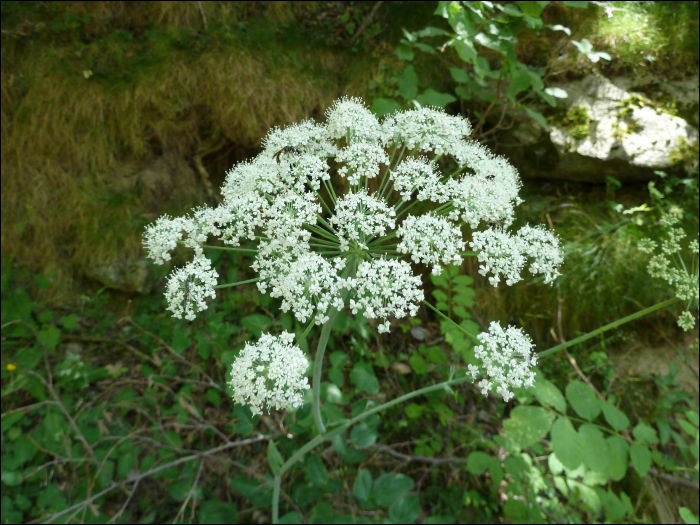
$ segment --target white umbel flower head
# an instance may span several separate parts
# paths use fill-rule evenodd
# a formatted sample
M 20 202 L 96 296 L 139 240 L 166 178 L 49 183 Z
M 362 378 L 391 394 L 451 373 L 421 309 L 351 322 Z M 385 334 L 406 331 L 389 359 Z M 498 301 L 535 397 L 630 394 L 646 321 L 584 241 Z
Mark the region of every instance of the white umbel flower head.
M 351 98 L 343 97 L 335 102 L 333 106 L 326 111 L 327 120 L 326 125 L 327 136 L 331 139 L 347 138 L 349 143 L 360 140 L 378 141 L 382 135 L 381 127 L 377 119 L 365 105 L 362 99 L 358 98 Z
M 463 262 L 460 254 L 465 248 L 460 229 L 451 224 L 448 219 L 429 213 L 418 217 L 409 214 L 398 229 L 396 236 L 403 239 L 396 249 L 401 253 L 409 253 L 415 262 L 433 265 L 432 273 L 439 276 L 441 272 L 440 264 L 449 265 L 459 265 Z
M 308 362 L 304 354 L 298 346 L 293 345 L 294 335 L 284 332 L 278 336 L 263 334 L 258 342 L 254 344 L 246 343 L 245 347 L 232 364 L 230 385 L 233 391 L 233 401 L 240 404 L 249 404 L 253 415 L 262 414 L 262 408 L 281 410 L 302 405 L 302 397 L 304 390 L 309 389 L 308 378 L 304 375 L 308 367 Z
M 380 171 L 380 164 L 386 164 L 390 161 L 385 151 L 379 144 L 366 141 L 357 141 L 338 151 L 335 161 L 347 163 L 341 167 L 338 172 L 342 177 L 347 177 L 350 184 L 358 185 L 362 177 L 370 179 L 378 175 Z
M 447 200 L 446 187 L 441 183 L 439 175 L 435 172 L 435 166 L 425 157 L 417 157 L 419 158 L 408 157 L 397 165 L 395 169 L 391 171 L 390 176 L 393 181 L 393 189 L 398 192 L 405 201 L 409 200 L 413 193 L 417 192 L 416 198 L 421 201 L 428 199 L 434 202 L 444 202 Z
M 521 329 L 510 326 L 505 330 L 496 322 L 492 322 L 488 332 L 481 333 L 478 338 L 483 344 L 475 347 L 475 353 L 477 358 L 481 359 L 483 366 L 469 365 L 469 372 L 474 380 L 483 373 L 487 376 L 478 383 L 483 395 L 487 395 L 495 385 L 497 394 L 502 396 L 505 402 L 509 401 L 514 395 L 510 388 L 531 387 L 534 382 L 535 374 L 531 369 L 536 366 L 537 356 L 533 351 L 534 346 L 529 338 Z
M 410 265 L 404 261 L 378 259 L 370 262 L 364 261 L 359 265 L 355 281 L 354 291 L 355 297 L 350 300 L 350 307 L 354 315 L 363 308 L 365 317 L 385 319 L 384 323 L 379 325 L 379 333 L 389 332 L 390 324 L 387 318 L 392 317 L 401 318 L 409 314 L 415 316 L 424 297 L 420 278 L 412 274 Z
M 383 124 L 385 139 L 388 145 L 405 145 L 408 150 L 414 150 L 424 152 L 433 152 L 437 155 L 450 154 L 458 149 L 460 144 L 465 142 L 465 136 L 470 135 L 472 129 L 469 121 L 460 116 L 450 116 L 441 109 L 429 107 L 425 107 L 417 109 L 396 113 L 385 118 Z
M 545 227 L 541 226 L 531 227 L 526 225 L 518 231 L 517 237 L 521 242 L 521 248 L 523 252 L 530 260 L 529 272 L 534 275 L 540 274 L 544 275 L 546 284 L 552 284 L 555 279 L 560 275 L 558 268 L 563 262 L 562 251 L 558 237 Z
M 154 223 L 147 226 L 145 231 L 143 244 L 147 251 L 148 257 L 154 260 L 155 263 L 161 265 L 170 260 L 171 258 L 170 252 L 176 248 L 178 241 L 183 240 L 183 232 L 191 225 L 189 220 L 185 218 L 176 218 L 172 219 L 167 215 L 163 215 L 157 219 Z
M 165 296 L 169 304 L 167 308 L 173 313 L 173 317 L 190 320 L 194 320 L 196 312 L 205 310 L 209 307 L 205 301 L 207 297 L 214 299 L 216 295 L 213 287 L 217 284 L 218 274 L 211 266 L 211 261 L 204 257 L 196 257 L 184 267 L 173 271 L 168 279 Z
M 337 201 L 335 213 L 330 222 L 336 228 L 342 252 L 349 250 L 351 240 L 366 250 L 368 241 L 375 237 L 386 235 L 387 228 L 393 229 L 395 225 L 394 218 L 396 214 L 393 208 L 388 207 L 385 202 L 369 195 L 365 189 L 355 193 L 348 193 Z

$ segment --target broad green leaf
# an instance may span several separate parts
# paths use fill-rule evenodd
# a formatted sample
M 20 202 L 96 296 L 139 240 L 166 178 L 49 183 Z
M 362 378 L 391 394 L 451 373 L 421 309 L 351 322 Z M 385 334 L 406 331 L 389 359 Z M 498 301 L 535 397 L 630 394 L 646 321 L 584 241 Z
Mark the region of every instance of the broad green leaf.
M 406 414 L 409 419 L 414 419 L 419 417 L 422 415 L 423 409 L 419 404 L 412 403 L 407 406 L 405 410 Z
M 692 437 L 697 440 L 698 438 L 698 429 L 692 425 L 687 421 L 679 417 L 676 417 L 677 422 L 678 422 L 682 429 L 686 432 Z
M 449 69 L 453 79 L 459 83 L 466 83 L 469 79 L 469 74 L 465 70 L 457 68 L 451 67 Z
M 635 469 L 640 476 L 643 477 L 647 474 L 651 466 L 652 458 L 651 453 L 646 446 L 636 445 L 632 445 L 629 450 L 630 458 Z
M 71 331 L 75 329 L 77 325 L 77 316 L 74 314 L 69 314 L 71 315 L 61 317 L 60 319 L 61 323 L 66 329 Z
M 629 425 L 629 420 L 625 414 L 617 408 L 605 400 L 599 398 L 598 401 L 606 420 L 614 430 L 619 431 L 626 429 Z
M 685 414 L 689 421 L 697 428 L 698 428 L 700 423 L 700 419 L 699 414 L 697 410 L 689 410 L 685 412 Z
M 125 453 L 119 458 L 118 467 L 118 473 L 121 478 L 126 478 L 132 470 L 136 465 L 137 461 L 136 456 L 133 452 L 130 451 Z
M 259 337 L 262 335 L 263 331 L 271 326 L 273 321 L 268 317 L 264 315 L 258 314 L 254 314 L 241 318 L 240 322 L 253 336 Z
M 345 378 L 342 370 L 338 368 L 331 368 L 328 373 L 329 378 L 338 388 L 342 388 L 344 385 Z
M 174 482 L 169 485 L 168 490 L 171 496 L 177 501 L 184 501 L 192 491 L 192 499 L 202 499 L 202 487 L 198 486 L 193 489 L 194 480 L 190 475 L 184 479 L 179 480 Z
M 304 463 L 311 481 L 314 486 L 322 487 L 328 482 L 328 474 L 327 469 L 321 458 L 317 455 L 308 455 L 306 458 Z
M 363 468 L 358 474 L 353 486 L 353 493 L 359 500 L 363 501 L 368 499 L 371 493 L 373 484 L 372 476 L 369 470 Z
M 543 377 L 542 373 L 538 372 L 532 391 L 535 397 L 540 404 L 545 407 L 552 407 L 562 415 L 566 415 L 566 402 L 561 392 L 554 384 Z
M 360 423 L 354 427 L 351 433 L 350 438 L 353 443 L 360 448 L 366 448 L 372 445 L 377 440 L 377 433 L 376 429 L 364 423 Z
M 416 44 L 415 42 L 415 47 L 424 52 L 431 54 L 435 54 L 435 48 L 432 46 L 428 44 L 421 42 L 417 42 Z
M 414 484 L 414 480 L 402 474 L 394 473 L 387 473 L 379 476 L 375 481 L 372 491 L 372 495 L 377 503 L 382 506 L 389 506 L 406 492 L 412 488 Z
M 473 45 L 470 41 L 458 40 L 454 40 L 454 46 L 461 60 L 470 63 L 476 59 L 477 55 L 476 51 Z
M 700 524 L 699 517 L 694 515 L 692 511 L 686 507 L 679 507 L 679 513 L 681 517 L 686 524 Z
M 659 431 L 660 444 L 664 445 L 667 443 L 671 435 L 671 430 L 670 423 L 664 418 L 660 417 L 656 419 L 656 425 Z
M 530 88 L 531 84 L 531 79 L 527 69 L 518 69 L 513 72 L 510 84 L 508 89 L 507 96 L 511 102 L 515 102 L 516 95 Z
M 628 467 L 628 454 L 629 446 L 626 440 L 620 436 L 611 436 L 606 439 L 610 456 L 610 461 L 607 469 L 610 476 L 613 481 L 619 481 L 624 478 Z
M 392 99 L 382 98 L 376 98 L 372 104 L 370 109 L 377 117 L 381 117 L 388 114 L 403 110 L 402 106 L 399 103 Z
M 599 513 L 602 503 L 599 496 L 594 489 L 582 483 L 568 479 L 569 488 L 573 491 L 577 491 L 580 498 L 594 513 Z
M 238 512 L 235 503 L 229 502 L 222 504 L 217 498 L 204 502 L 201 506 L 198 513 L 198 522 L 201 524 L 233 524 L 237 523 L 237 514 Z
M 559 418 L 552 427 L 551 434 L 551 443 L 554 451 L 558 459 L 565 467 L 573 470 L 579 466 L 583 461 L 585 453 L 585 444 L 583 438 L 573 427 L 570 421 L 565 418 Z
M 550 129 L 546 119 L 542 114 L 531 109 L 525 106 L 525 110 L 529 117 L 536 121 L 543 129 L 547 131 Z
M 301 525 L 303 522 L 302 516 L 296 511 L 292 511 L 287 513 L 279 519 L 279 524 L 290 525 Z
M 540 407 L 532 406 L 517 406 L 511 412 L 511 417 L 504 421 L 503 425 L 506 432 L 506 436 L 511 439 L 523 448 L 531 446 L 546 436 L 555 417 L 552 413 Z
M 457 100 L 455 97 L 447 93 L 441 93 L 429 88 L 415 98 L 422 106 L 433 106 L 443 108 L 449 104 Z
M 247 498 L 251 498 L 256 489 L 259 487 L 259 483 L 255 480 L 246 476 L 239 476 L 231 479 L 230 483 L 232 488 L 237 492 L 243 496 Z
M 329 360 L 332 367 L 337 368 L 342 368 L 347 362 L 349 358 L 345 352 L 339 351 L 335 351 L 329 355 Z
M 408 65 L 398 78 L 398 85 L 400 94 L 405 98 L 411 100 L 416 98 L 418 90 L 418 78 L 415 70 L 412 65 Z
M 590 387 L 581 381 L 576 380 L 569 383 L 566 387 L 566 397 L 575 412 L 581 417 L 589 421 L 595 419 L 600 413 L 601 409 L 596 395 Z
M 469 454 L 467 465 L 467 471 L 477 475 L 483 474 L 491 465 L 492 460 L 492 456 L 480 451 L 476 451 Z
M 491 465 L 489 466 L 493 487 L 498 487 L 503 479 L 504 475 L 504 470 L 500 460 L 496 457 L 492 457 Z
M 375 394 L 379 392 L 379 382 L 373 371 L 372 367 L 369 363 L 360 361 L 356 363 L 350 373 L 350 381 L 354 384 L 361 390 L 370 394 Z
M 397 47 L 396 54 L 398 58 L 408 61 L 412 61 L 415 55 L 412 49 L 406 45 L 402 44 Z
M 281 468 L 284 463 L 284 460 L 281 454 L 277 448 L 273 440 L 269 440 L 268 443 L 267 455 L 268 457 L 268 463 L 272 472 L 276 476 L 279 472 Z
M 392 503 L 389 509 L 389 516 L 394 523 L 414 523 L 418 517 L 420 510 L 420 503 L 418 495 L 405 495 Z
M 409 363 L 410 363 L 415 373 L 419 374 L 423 374 L 427 373 L 428 369 L 427 368 L 427 364 L 425 360 L 421 355 L 417 353 L 413 353 L 409 359 Z
M 608 443 L 599 429 L 591 425 L 583 424 L 578 430 L 579 434 L 584 438 L 585 445 L 584 464 L 592 470 L 606 473 L 607 480 L 607 468 L 610 461 L 610 452 Z
M 54 350 L 60 341 L 61 330 L 52 324 L 48 325 L 44 325 L 38 335 L 39 338 L 46 347 L 50 350 Z
M 639 423 L 633 430 L 633 434 L 636 440 L 643 444 L 648 445 L 658 444 L 658 437 L 655 429 L 643 423 Z
M 443 36 L 449 34 L 442 29 L 434 27 L 427 27 L 423 29 L 416 32 L 417 37 L 424 37 Z

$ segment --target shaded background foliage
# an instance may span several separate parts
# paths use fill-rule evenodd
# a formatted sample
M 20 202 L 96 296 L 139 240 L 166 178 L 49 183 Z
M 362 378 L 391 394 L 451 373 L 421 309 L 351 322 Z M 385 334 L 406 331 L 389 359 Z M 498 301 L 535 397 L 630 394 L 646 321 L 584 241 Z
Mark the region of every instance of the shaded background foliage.
M 2 2 L 2 100 L 3 414 L 29 404 L 48 401 L 16 422 L 3 421 L 3 483 L 14 490 L 14 501 L 3 501 L 3 522 L 31 520 L 83 500 L 92 482 L 101 487 L 179 456 L 177 450 L 208 450 L 228 441 L 275 434 L 282 454 L 289 455 L 310 432 L 308 413 L 251 417 L 244 407 L 233 407 L 224 385 L 226 369 L 244 342 L 268 329 L 299 329 L 290 316 L 280 315 L 276 303 L 251 286 L 219 295 L 204 318 L 188 326 L 165 317 L 161 292 L 166 269 L 146 266 L 140 244 L 144 226 L 163 213 L 179 215 L 194 205 L 215 204 L 227 168 L 256 154 L 268 128 L 322 116 L 339 95 L 362 96 L 370 105 L 381 99 L 410 108 L 405 84 L 406 56 L 400 49 L 405 33 L 429 26 L 450 30 L 432 2 Z M 411 495 L 420 495 L 420 520 L 439 515 L 458 521 L 493 521 L 506 516 L 493 470 L 464 468 L 468 452 L 490 449 L 512 407 L 463 387 L 456 399 L 440 395 L 366 423 L 361 432 L 308 459 L 286 484 L 288 509 L 311 521 L 328 519 L 329 512 L 406 522 L 413 516 L 417 499 L 376 500 L 371 491 L 382 472 L 398 471 L 414 481 Z M 449 294 L 450 316 L 460 306 L 475 328 L 494 319 L 523 326 L 542 350 L 552 345 L 561 296 L 562 331 L 570 338 L 666 298 L 669 292 L 645 276 L 646 263 L 634 245 L 649 232 L 609 203 L 631 207 L 650 201 L 647 184 L 603 185 L 526 178 L 519 221 L 553 225 L 566 242 L 567 261 L 556 289 L 536 284 L 494 289 L 477 272 L 477 262 L 468 259 L 455 277 L 471 277 L 467 283 L 425 281 L 427 297 Z M 610 77 L 653 73 L 671 80 L 698 73 L 698 2 L 613 3 L 581 9 L 553 1 L 541 13 L 543 23 L 567 25 L 572 31 L 519 31 L 516 58 L 529 67 L 547 69 L 559 84 L 593 73 Z M 417 319 L 381 339 L 366 321 L 342 318 L 330 350 L 326 408 L 346 414 L 436 381 L 448 374 L 445 356 L 470 350 L 423 310 Z M 676 311 L 668 310 L 576 350 L 580 366 L 595 385 L 623 400 L 620 408 L 636 422 L 655 418 L 662 403 L 697 403 L 697 347 L 674 327 Z M 167 469 L 119 518 L 128 521 L 173 519 L 189 500 L 200 521 L 266 521 L 269 501 L 265 442 L 261 440 L 229 449 L 224 457 Z M 457 83 L 448 71 L 461 57 L 449 46 L 441 53 L 416 52 L 411 61 L 421 93 L 454 94 Z M 639 519 L 667 519 L 681 503 L 662 495 L 668 488 L 625 477 L 622 488 L 634 497 Z M 73 458 L 85 457 L 80 441 L 56 405 L 80 416 L 78 427 L 106 470 L 86 480 L 77 466 L 57 460 L 69 449 Z M 685 225 L 697 232 L 697 187 L 688 194 L 679 183 L 667 192 L 668 201 L 694 211 Z M 214 258 L 221 275 L 232 281 L 253 277 L 245 257 Z M 543 371 L 562 390 L 576 375 L 564 356 L 545 361 Z M 477 123 L 489 102 L 443 98 L 448 113 L 461 113 Z M 507 143 L 494 116 L 480 127 L 484 142 L 498 152 Z M 586 38 L 613 59 L 594 63 L 567 42 Z M 55 379 L 51 389 L 29 373 L 21 380 L 5 367 L 9 362 Z M 126 498 L 111 495 L 101 502 L 100 517 L 117 515 Z M 678 365 L 696 375 L 685 382 L 688 398 L 674 383 Z M 667 180 L 692 177 L 679 168 Z M 650 501 L 672 501 L 668 513 Z M 499 55 L 486 48 L 482 55 L 493 63 Z M 583 519 L 594 520 L 597 514 L 584 506 Z M 335 494 L 332 508 L 319 488 Z M 101 521 L 91 512 L 73 519 Z M 677 442 L 669 457 L 683 458 Z M 440 46 L 440 37 L 427 37 L 426 44 Z

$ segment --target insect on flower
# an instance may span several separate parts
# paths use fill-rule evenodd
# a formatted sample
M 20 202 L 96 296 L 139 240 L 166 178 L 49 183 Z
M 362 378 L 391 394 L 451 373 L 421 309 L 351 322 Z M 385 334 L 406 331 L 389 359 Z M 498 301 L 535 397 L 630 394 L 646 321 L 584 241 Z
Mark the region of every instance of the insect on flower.
M 189 287 L 190 281 L 190 277 L 189 275 L 185 281 L 185 291 L 183 301 L 183 312 L 186 312 L 187 303 L 189 298 L 189 291 L 190 293 Z
M 298 154 L 300 153 L 298 149 L 292 146 L 285 146 L 278 151 L 272 156 L 276 160 L 279 165 L 281 161 L 284 156 L 288 154 L 294 153 Z

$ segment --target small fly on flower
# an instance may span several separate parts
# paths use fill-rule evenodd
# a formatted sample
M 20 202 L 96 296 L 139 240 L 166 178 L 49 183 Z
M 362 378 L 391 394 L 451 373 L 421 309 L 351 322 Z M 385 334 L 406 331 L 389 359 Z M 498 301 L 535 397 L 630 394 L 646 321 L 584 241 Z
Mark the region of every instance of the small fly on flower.
M 300 153 L 298 149 L 292 146 L 286 146 L 277 151 L 273 156 L 279 165 L 283 157 L 288 154 L 294 153 L 298 154 Z
M 189 291 L 190 277 L 189 275 L 185 281 L 185 291 L 183 301 L 183 313 L 186 313 L 187 305 L 189 297 Z

